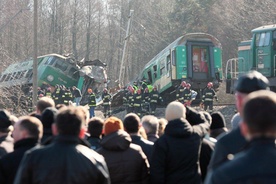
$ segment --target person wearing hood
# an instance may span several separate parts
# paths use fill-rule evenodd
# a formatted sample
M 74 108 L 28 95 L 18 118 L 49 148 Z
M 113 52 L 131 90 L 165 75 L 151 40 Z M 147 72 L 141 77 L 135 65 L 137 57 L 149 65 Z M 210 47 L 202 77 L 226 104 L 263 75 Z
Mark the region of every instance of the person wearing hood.
M 140 146 L 131 143 L 132 141 L 130 135 L 124 131 L 124 127 L 122 121 L 115 117 L 110 117 L 105 121 L 104 126 L 104 131 L 105 135 L 103 138 L 101 143 L 102 147 L 96 151 L 104 157 L 109 171 L 112 184 L 147 184 L 149 180 L 149 164 L 146 156 L 142 150 Z
M 200 174 L 199 161 L 200 146 L 203 139 L 206 133 L 208 132 L 210 124 L 206 119 L 201 123 L 192 126 L 186 119 L 186 109 L 184 105 L 179 102 L 174 101 L 169 104 L 166 109 L 165 114 L 165 118 L 169 121 L 165 129 L 165 133 L 154 143 L 150 170 L 151 176 L 151 184 L 165 184 L 186 183 L 197 184 L 201 183 L 201 178 Z

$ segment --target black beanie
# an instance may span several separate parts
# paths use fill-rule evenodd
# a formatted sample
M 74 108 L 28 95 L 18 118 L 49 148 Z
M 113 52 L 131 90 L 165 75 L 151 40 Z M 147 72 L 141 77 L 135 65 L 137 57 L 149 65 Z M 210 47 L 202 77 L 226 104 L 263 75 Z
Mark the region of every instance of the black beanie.
M 213 112 L 211 115 L 212 119 L 212 123 L 211 124 L 210 129 L 216 129 L 226 127 L 225 119 L 221 112 L 217 111 L 219 112 Z
M 55 119 L 56 116 L 58 111 L 56 110 L 58 109 L 51 107 L 49 107 L 45 109 L 42 113 L 41 117 L 41 121 L 43 125 L 44 128 L 51 128 L 52 124 L 54 123 Z

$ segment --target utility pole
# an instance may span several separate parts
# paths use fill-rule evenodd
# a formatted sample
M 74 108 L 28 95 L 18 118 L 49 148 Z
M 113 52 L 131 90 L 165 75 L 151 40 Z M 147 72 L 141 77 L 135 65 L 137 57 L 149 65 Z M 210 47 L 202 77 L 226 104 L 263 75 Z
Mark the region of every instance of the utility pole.
M 124 46 L 123 50 L 122 59 L 120 67 L 119 80 L 119 84 L 123 84 L 125 81 L 125 75 L 126 71 L 124 70 L 126 70 L 125 63 L 125 57 L 127 52 L 127 48 L 130 36 L 130 32 L 132 20 L 132 15 L 134 11 L 135 10 L 130 10 L 130 13 L 128 17 L 128 23 L 126 32 L 126 36 L 124 40 Z
M 38 79 L 38 74 L 37 70 L 38 66 L 37 53 L 37 29 L 38 19 L 38 15 L 37 8 L 38 10 L 37 0 L 34 0 L 34 29 L 34 45 L 33 62 L 33 92 L 32 96 L 33 100 L 33 107 L 35 107 L 37 103 L 37 97 Z

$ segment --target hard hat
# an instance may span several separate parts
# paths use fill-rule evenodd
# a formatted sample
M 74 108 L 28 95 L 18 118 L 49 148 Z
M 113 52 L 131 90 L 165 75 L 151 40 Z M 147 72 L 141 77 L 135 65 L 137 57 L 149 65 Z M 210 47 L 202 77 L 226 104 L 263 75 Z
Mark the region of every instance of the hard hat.
M 186 87 L 186 82 L 184 81 L 182 81 L 181 84 L 182 87 Z
M 212 82 L 208 82 L 207 87 L 213 87 L 213 83 Z
M 87 91 L 88 93 L 92 93 L 92 89 L 90 87 Z

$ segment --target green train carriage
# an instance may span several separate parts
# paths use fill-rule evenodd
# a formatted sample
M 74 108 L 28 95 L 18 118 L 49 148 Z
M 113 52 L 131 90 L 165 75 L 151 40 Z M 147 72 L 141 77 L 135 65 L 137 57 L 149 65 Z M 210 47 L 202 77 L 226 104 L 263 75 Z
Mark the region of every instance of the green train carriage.
M 173 42 L 151 60 L 143 69 L 137 80 L 147 79 L 149 83 L 157 87 L 160 93 L 167 102 L 175 100 L 175 90 L 183 80 L 190 83 L 192 85 L 192 89 L 198 92 L 197 98 L 201 98 L 201 92 L 206 86 L 208 82 L 213 82 L 215 89 L 218 89 L 222 78 L 222 51 L 221 44 L 218 39 L 211 35 L 203 33 L 192 33 L 180 37 Z
M 79 76 L 78 69 L 71 59 L 71 58 L 63 56 L 56 54 L 51 54 L 47 55 L 38 57 L 38 67 L 37 72 L 38 78 L 38 86 L 54 86 L 57 84 L 64 85 L 70 87 L 78 84 Z M 19 85 L 27 87 L 32 85 L 33 65 L 33 59 L 21 62 L 12 64 L 1 74 L 0 79 L 0 87 L 6 87 L 19 86 Z
M 83 94 L 85 94 L 88 88 L 96 89 L 101 90 L 106 84 L 107 80 L 106 69 L 105 70 L 106 64 L 97 59 L 92 61 L 75 62 L 72 58 L 56 54 L 50 54 L 38 57 L 38 86 L 43 88 L 49 86 L 53 87 L 57 84 L 62 85 L 69 87 L 76 86 L 81 89 Z M 15 63 L 10 65 L 1 73 L 0 78 L 0 88 L 5 88 L 7 89 L 11 87 L 21 86 L 24 92 L 31 86 L 33 81 L 33 60 L 31 59 L 26 61 Z
M 271 90 L 276 91 L 276 24 L 272 25 L 268 25 L 259 27 L 251 31 L 252 35 L 252 40 L 242 41 L 238 46 L 238 58 L 234 58 L 227 61 L 226 66 L 226 76 L 230 76 L 226 80 L 226 93 L 231 93 L 232 95 L 235 91 L 235 85 L 238 77 L 251 70 L 255 70 L 261 73 L 269 79 Z

